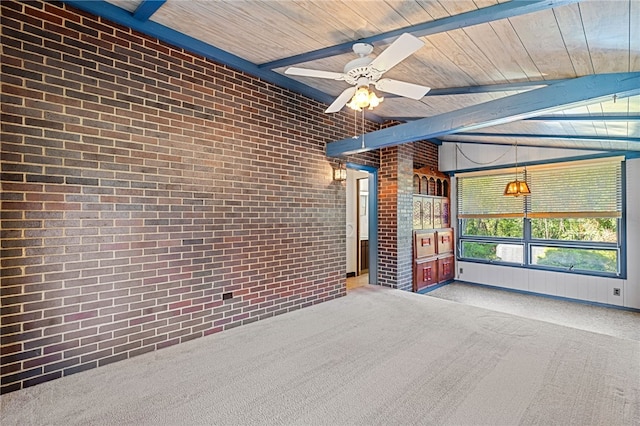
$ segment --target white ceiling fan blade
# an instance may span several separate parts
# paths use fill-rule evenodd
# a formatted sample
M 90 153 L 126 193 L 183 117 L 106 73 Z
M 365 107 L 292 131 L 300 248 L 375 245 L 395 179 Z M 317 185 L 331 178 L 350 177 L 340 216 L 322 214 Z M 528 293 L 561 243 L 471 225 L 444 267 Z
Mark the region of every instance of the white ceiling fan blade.
M 376 89 L 385 92 L 413 99 L 420 100 L 431 89 L 428 87 L 406 82 L 385 78 L 376 82 L 375 85 Z
M 325 113 L 331 113 L 335 112 L 340 111 L 345 104 L 350 100 L 356 91 L 356 87 L 349 87 L 343 91 L 325 111 Z
M 327 79 L 340 80 L 344 78 L 344 74 L 340 73 L 318 70 L 307 69 L 294 67 L 290 67 L 285 70 L 285 74 L 292 75 L 310 77 L 322 78 Z
M 424 42 L 409 33 L 404 33 L 399 37 L 386 49 L 370 63 L 370 67 L 384 73 L 415 52 L 423 46 Z

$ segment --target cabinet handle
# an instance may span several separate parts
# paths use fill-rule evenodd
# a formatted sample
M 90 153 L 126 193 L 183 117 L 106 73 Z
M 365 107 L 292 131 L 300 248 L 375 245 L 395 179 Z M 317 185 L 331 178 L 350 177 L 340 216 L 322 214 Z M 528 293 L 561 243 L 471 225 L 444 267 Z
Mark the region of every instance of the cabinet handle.
M 429 238 L 422 238 L 421 243 L 423 247 L 431 245 L 431 239 Z

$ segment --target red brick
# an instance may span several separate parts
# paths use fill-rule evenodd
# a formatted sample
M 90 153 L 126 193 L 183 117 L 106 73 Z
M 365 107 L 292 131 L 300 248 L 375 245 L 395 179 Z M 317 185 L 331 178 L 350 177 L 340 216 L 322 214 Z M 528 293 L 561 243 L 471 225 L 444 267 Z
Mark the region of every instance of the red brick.
M 66 322 L 70 322 L 77 321 L 97 316 L 98 312 L 98 311 L 94 310 L 93 311 L 74 313 L 76 314 L 65 315 L 64 320 Z

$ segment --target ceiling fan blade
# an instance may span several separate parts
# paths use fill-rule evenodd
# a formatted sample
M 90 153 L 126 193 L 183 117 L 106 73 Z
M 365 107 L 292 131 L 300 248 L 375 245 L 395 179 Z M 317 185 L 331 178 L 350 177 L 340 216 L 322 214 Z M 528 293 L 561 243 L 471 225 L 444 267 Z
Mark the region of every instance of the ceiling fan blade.
M 404 33 L 399 37 L 386 49 L 371 62 L 369 66 L 381 72 L 385 72 L 415 52 L 423 46 L 424 42 L 409 33 Z
M 294 67 L 290 67 L 285 70 L 285 74 L 292 75 L 310 77 L 322 78 L 327 79 L 340 80 L 344 78 L 344 74 L 342 73 L 333 72 L 318 70 L 307 69 Z
M 331 113 L 335 112 L 340 111 L 345 104 L 350 100 L 356 91 L 356 87 L 349 87 L 343 91 L 325 111 L 325 113 Z
M 419 100 L 431 89 L 428 87 L 406 82 L 385 78 L 376 82 L 375 85 L 376 89 L 385 92 L 398 95 L 412 99 Z

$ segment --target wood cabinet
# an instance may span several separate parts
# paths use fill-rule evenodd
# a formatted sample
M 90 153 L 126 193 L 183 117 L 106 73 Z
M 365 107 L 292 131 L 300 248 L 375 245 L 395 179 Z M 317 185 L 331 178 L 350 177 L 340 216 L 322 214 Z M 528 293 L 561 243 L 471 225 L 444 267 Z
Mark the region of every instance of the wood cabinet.
M 413 291 L 419 291 L 427 287 L 451 280 L 455 277 L 455 242 L 453 230 L 450 226 L 450 213 L 449 178 L 445 175 L 431 171 L 425 172 L 417 169 L 414 173 L 413 220 L 414 236 L 413 240 L 414 270 Z
M 426 231 L 427 230 L 414 230 L 414 280 L 413 291 L 419 291 L 426 287 L 454 279 L 455 273 L 455 265 L 453 228 L 444 228 Z

